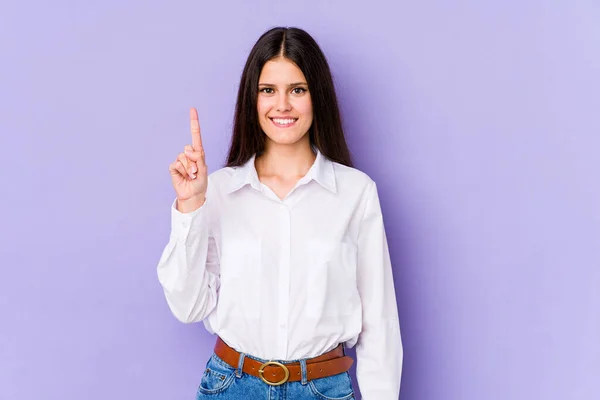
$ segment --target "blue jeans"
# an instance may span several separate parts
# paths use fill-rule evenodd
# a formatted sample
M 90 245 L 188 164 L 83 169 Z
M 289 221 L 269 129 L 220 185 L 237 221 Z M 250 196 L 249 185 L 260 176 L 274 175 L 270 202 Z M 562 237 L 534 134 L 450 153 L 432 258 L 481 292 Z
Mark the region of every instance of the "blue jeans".
M 217 399 L 230 400 L 314 400 L 347 400 L 355 398 L 349 373 L 345 372 L 332 376 L 306 381 L 306 367 L 301 368 L 302 372 L 302 381 L 287 382 L 279 386 L 272 386 L 264 382 L 260 378 L 245 373 L 241 370 L 245 356 L 263 362 L 268 361 L 245 354 L 241 354 L 239 368 L 232 367 L 213 353 L 206 365 L 196 396 L 197 400 Z M 293 362 L 305 363 L 306 359 L 285 361 L 275 360 L 283 364 Z

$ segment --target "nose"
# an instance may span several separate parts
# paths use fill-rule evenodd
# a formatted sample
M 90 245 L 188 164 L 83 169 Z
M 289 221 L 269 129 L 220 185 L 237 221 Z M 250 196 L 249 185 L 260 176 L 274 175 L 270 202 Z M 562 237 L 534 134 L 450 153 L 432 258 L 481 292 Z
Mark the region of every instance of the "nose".
M 277 100 L 276 108 L 278 112 L 284 111 L 288 111 L 291 109 L 291 105 L 288 98 L 287 93 L 283 92 L 281 92 L 278 97 Z

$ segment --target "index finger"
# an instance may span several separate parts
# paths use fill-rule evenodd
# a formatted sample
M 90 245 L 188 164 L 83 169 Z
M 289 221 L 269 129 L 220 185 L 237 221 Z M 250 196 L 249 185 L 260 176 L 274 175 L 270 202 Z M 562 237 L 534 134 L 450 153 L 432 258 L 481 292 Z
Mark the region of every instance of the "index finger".
M 202 141 L 200 131 L 200 127 L 199 123 L 197 110 L 194 108 L 190 108 L 190 124 L 192 139 L 192 146 L 195 151 L 199 151 L 202 147 Z

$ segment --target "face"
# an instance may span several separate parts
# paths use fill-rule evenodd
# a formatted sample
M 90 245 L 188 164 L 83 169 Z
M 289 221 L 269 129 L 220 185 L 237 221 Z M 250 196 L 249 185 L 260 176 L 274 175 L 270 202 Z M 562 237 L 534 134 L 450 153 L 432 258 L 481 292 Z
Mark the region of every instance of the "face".
M 262 69 L 259 79 L 257 106 L 260 125 L 267 138 L 267 146 L 274 143 L 288 145 L 310 141 L 307 133 L 312 123 L 313 115 L 311 98 L 306 79 L 300 69 L 293 62 L 281 57 L 267 62 Z

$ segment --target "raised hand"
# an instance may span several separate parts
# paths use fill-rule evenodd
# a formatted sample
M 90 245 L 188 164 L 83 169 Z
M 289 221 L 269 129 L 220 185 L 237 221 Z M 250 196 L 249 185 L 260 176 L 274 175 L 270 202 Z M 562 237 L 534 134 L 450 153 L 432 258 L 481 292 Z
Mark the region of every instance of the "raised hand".
M 179 154 L 177 158 L 169 167 L 173 185 L 177 196 L 177 207 L 180 212 L 191 212 L 198 208 L 204 203 L 208 181 L 207 167 L 205 161 L 205 154 L 203 148 L 197 110 L 194 108 L 190 108 L 190 124 L 192 139 L 192 145 L 185 145 L 184 152 Z

